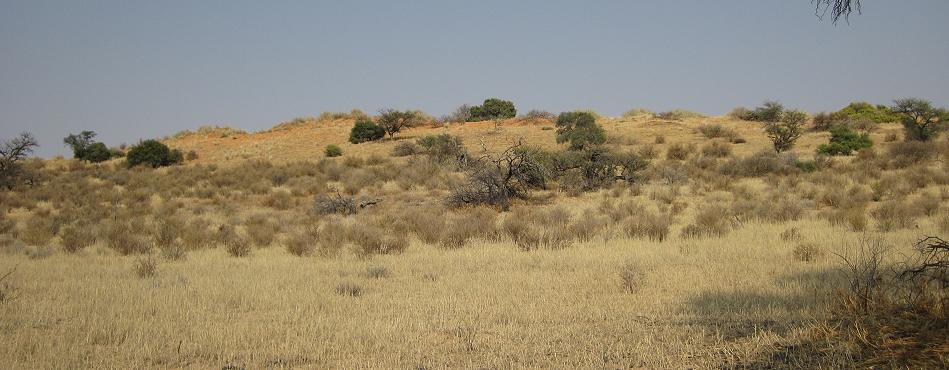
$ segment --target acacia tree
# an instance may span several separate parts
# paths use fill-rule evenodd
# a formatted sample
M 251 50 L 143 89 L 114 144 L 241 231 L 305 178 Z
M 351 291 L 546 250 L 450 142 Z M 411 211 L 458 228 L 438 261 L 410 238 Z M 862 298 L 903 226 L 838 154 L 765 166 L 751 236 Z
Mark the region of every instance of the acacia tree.
M 904 127 L 907 139 L 922 141 L 929 141 L 935 138 L 942 130 L 946 128 L 946 121 L 949 120 L 949 111 L 943 108 L 934 108 L 930 102 L 922 99 L 912 98 L 896 99 L 892 110 L 901 115 L 901 122 Z
M 555 123 L 557 127 L 557 143 L 569 142 L 569 150 L 583 150 L 603 144 L 606 140 L 606 136 L 605 132 L 596 122 L 595 116 L 588 112 L 574 111 L 576 112 L 569 112 L 561 113 Z
M 791 149 L 797 140 L 804 133 L 804 125 L 808 119 L 807 114 L 798 110 L 787 110 L 782 113 L 779 120 L 775 122 L 765 122 L 765 132 L 772 142 L 776 152 L 780 153 Z
M 4 187 L 10 190 L 15 186 L 22 172 L 20 162 L 29 155 L 38 144 L 36 140 L 30 133 L 25 132 L 13 139 L 0 143 L 0 186 Z
M 376 123 L 380 127 L 387 133 L 390 139 L 404 127 L 409 127 L 414 126 L 420 123 L 421 119 L 420 115 L 415 112 L 409 111 L 400 111 L 392 109 L 384 109 L 380 111 L 380 116 Z

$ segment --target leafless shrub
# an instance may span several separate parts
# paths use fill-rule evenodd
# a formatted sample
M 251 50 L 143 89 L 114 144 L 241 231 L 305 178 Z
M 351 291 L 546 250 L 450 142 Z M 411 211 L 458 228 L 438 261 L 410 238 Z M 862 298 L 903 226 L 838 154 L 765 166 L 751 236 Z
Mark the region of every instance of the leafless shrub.
M 254 245 L 260 248 L 270 246 L 274 241 L 279 230 L 278 225 L 273 222 L 264 215 L 259 214 L 249 217 L 244 223 L 244 227 Z
M 322 195 L 315 198 L 314 203 L 314 209 L 317 214 L 326 215 L 332 214 L 351 215 L 357 213 L 358 207 L 355 198 L 348 196 L 344 196 L 337 190 L 335 190 L 336 194 L 335 195 Z
M 28 218 L 23 229 L 18 234 L 19 238 L 30 245 L 39 246 L 43 246 L 47 245 L 57 232 L 57 225 L 52 217 L 35 214 Z
M 96 236 L 93 229 L 87 225 L 70 224 L 61 229 L 61 239 L 63 250 L 69 253 L 75 253 L 83 249 L 92 245 L 96 242 Z
M 133 270 L 139 278 L 149 278 L 153 277 L 157 274 L 159 261 L 154 255 L 149 254 L 137 258 L 133 265 Z
M 140 230 L 144 229 L 143 225 L 133 225 L 133 221 L 125 221 L 113 220 L 106 224 L 106 230 L 105 241 L 107 246 L 123 255 L 127 255 L 148 252 L 151 248 L 150 244 L 137 235 L 136 230 Z
M 813 262 L 820 258 L 823 254 L 823 251 L 816 244 L 812 243 L 802 243 L 795 246 L 793 253 L 795 260 L 803 262 Z
M 232 225 L 225 224 L 220 227 L 218 231 L 218 239 L 223 245 L 228 254 L 233 257 L 244 257 L 249 256 L 252 251 L 251 242 L 246 238 L 240 235 Z
M 640 264 L 630 261 L 626 261 L 620 268 L 619 272 L 620 284 L 624 292 L 631 294 L 641 289 L 645 276 L 645 274 Z
M 667 150 L 666 157 L 669 160 L 684 160 L 688 158 L 693 152 L 693 148 L 684 144 L 680 143 L 671 144 Z
M 703 156 L 715 158 L 720 158 L 727 157 L 732 155 L 732 150 L 731 146 L 727 143 L 722 142 L 718 141 L 714 141 L 702 147 L 701 151 Z
M 792 227 L 787 229 L 780 234 L 781 239 L 785 241 L 796 241 L 801 240 L 802 236 L 799 229 L 795 227 Z
M 413 142 L 407 141 L 402 141 L 394 146 L 392 153 L 393 156 L 398 157 L 403 157 L 415 155 L 421 152 L 421 148 Z
M 291 233 L 287 238 L 285 242 L 285 249 L 291 254 L 295 256 L 302 257 L 312 255 L 316 248 L 316 239 L 318 236 L 317 227 L 306 227 L 308 228 Z

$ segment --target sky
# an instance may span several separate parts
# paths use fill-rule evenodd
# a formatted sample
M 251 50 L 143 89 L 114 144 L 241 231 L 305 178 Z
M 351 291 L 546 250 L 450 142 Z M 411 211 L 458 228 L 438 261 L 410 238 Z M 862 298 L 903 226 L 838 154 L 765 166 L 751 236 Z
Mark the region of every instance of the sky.
M 371 113 L 383 108 L 420 109 L 437 116 L 451 112 L 460 104 L 477 104 L 490 96 L 514 101 L 520 111 L 591 109 L 610 116 L 638 107 L 659 111 L 680 108 L 720 115 L 739 105 L 753 107 L 770 98 L 810 112 L 834 110 L 858 100 L 887 104 L 897 97 L 922 97 L 944 107 L 949 104 L 949 0 L 863 0 L 863 12 L 837 24 L 817 18 L 811 0 L 491 1 L 420 0 L 406 1 L 268 1 L 152 0 L 88 1 L 0 0 L 0 139 L 8 139 L 25 130 L 33 133 L 41 143 L 35 154 L 46 157 L 69 153 L 61 138 L 83 130 L 94 130 L 108 146 L 163 136 L 209 124 L 257 131 L 296 117 L 358 108 Z

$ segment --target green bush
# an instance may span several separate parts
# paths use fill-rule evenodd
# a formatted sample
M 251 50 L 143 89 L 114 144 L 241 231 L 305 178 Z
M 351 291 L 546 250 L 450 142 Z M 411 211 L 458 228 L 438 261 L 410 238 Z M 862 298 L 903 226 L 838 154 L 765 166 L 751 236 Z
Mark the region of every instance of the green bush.
M 177 150 L 171 150 L 164 144 L 156 140 L 145 140 L 129 149 L 126 157 L 129 166 L 132 167 L 143 164 L 148 165 L 154 168 L 180 163 L 183 159 L 182 153 Z
M 372 121 L 368 119 L 361 119 L 356 121 L 351 131 L 349 139 L 350 143 L 357 144 L 382 139 L 386 133 L 384 129 L 377 125 Z
M 788 110 L 782 112 L 776 121 L 765 121 L 765 132 L 773 144 L 775 151 L 779 153 L 789 150 L 793 147 L 796 141 L 803 133 L 803 126 L 807 119 L 807 115 L 803 112 L 796 110 Z
M 569 146 L 570 150 L 582 150 L 601 145 L 606 141 L 606 136 L 605 132 L 600 126 L 595 123 L 596 119 L 594 115 L 588 112 L 574 111 L 576 112 L 569 112 L 561 113 L 555 123 L 557 130 L 557 143 L 569 142 Z
M 479 106 L 472 106 L 469 111 L 470 115 L 466 120 L 470 122 L 482 121 L 496 119 L 505 119 L 514 118 L 516 115 L 516 109 L 514 103 L 510 101 L 494 98 L 490 98 L 485 100 L 483 104 Z
M 106 145 L 100 142 L 96 142 L 89 145 L 83 152 L 82 159 L 94 163 L 98 163 L 103 162 L 108 160 L 112 157 L 112 153 L 106 146 Z
M 849 156 L 854 152 L 864 148 L 872 147 L 873 143 L 868 134 L 861 134 L 845 126 L 835 126 L 831 131 L 830 143 L 820 145 L 817 149 L 817 153 L 834 156 L 841 155 Z
M 900 118 L 899 115 L 884 105 L 872 105 L 866 102 L 854 102 L 838 111 L 831 114 L 831 120 L 838 123 L 840 122 L 866 120 L 877 123 L 899 122 Z
M 334 144 L 330 144 L 325 147 L 324 152 L 327 158 L 328 157 L 338 157 L 343 155 L 342 149 L 338 146 Z

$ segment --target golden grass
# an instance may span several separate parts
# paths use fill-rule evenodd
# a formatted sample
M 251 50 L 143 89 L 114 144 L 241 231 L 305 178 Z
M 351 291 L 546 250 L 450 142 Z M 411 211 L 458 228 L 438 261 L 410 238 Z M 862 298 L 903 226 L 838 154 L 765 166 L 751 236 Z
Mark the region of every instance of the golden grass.
M 16 267 L 13 281 L 22 291 L 17 301 L 3 305 L 0 357 L 9 368 L 125 367 L 130 368 L 178 367 L 203 368 L 226 366 L 343 368 L 468 367 L 640 367 L 653 368 L 716 367 L 768 358 L 770 348 L 793 336 L 798 327 L 823 316 L 838 262 L 826 256 L 804 263 L 794 259 L 796 242 L 782 240 L 781 234 L 790 224 L 802 231 L 801 239 L 832 252 L 845 253 L 860 236 L 812 219 L 783 224 L 750 223 L 722 238 L 690 240 L 673 237 L 664 243 L 622 238 L 579 243 L 572 248 L 521 252 L 509 242 L 473 242 L 463 249 L 447 250 L 415 242 L 403 255 L 380 255 L 367 260 L 344 256 L 336 259 L 296 257 L 279 248 L 262 249 L 245 258 L 231 258 L 221 248 L 196 251 L 180 262 L 162 262 L 153 278 L 139 279 L 133 260 L 101 248 L 82 254 L 59 254 L 37 261 L 14 255 L 0 260 L 0 272 Z M 642 274 L 636 290 L 628 292 L 621 277 L 626 261 L 634 261 Z M 893 246 L 910 245 L 917 233 L 904 231 L 884 235 Z M 354 284 L 362 290 L 356 297 L 335 291 L 342 284 Z M 364 273 L 373 266 L 384 266 L 388 276 L 376 277 Z

